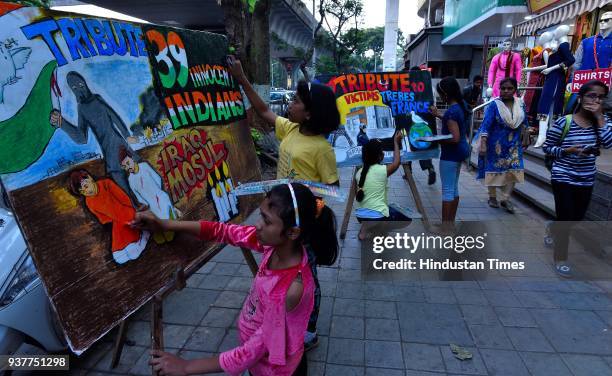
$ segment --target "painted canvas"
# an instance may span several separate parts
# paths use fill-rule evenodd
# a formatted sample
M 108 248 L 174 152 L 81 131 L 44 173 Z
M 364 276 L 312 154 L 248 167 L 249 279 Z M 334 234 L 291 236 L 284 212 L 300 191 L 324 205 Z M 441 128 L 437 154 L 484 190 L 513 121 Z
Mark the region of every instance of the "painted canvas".
M 433 95 L 430 72 L 425 71 L 412 71 L 408 72 L 360 73 L 316 77 L 318 81 L 331 87 L 336 95 L 336 101 L 341 117 L 340 129 L 328 136 L 336 154 L 337 166 L 342 167 L 361 165 L 361 145 L 367 140 L 374 138 L 382 139 L 385 151 L 385 163 L 391 163 L 393 146 L 392 137 L 396 130 L 401 130 L 404 135 L 401 152 L 402 163 L 412 160 L 435 158 L 439 156 L 439 148 L 436 144 L 419 138 L 437 135 L 435 118 L 429 114 L 429 107 L 433 102 Z
M 226 39 L 220 35 L 103 19 L 0 2 L 0 50 L 1 58 L 0 101 L 0 177 L 29 248 L 32 257 L 72 350 L 79 354 L 167 285 L 178 267 L 188 269 L 218 251 L 219 246 L 174 233 L 150 233 L 133 229 L 128 225 L 138 210 L 150 210 L 160 218 L 173 219 L 241 221 L 255 208 L 254 197 L 237 197 L 233 192 L 238 183 L 261 180 L 239 88 L 225 67 Z

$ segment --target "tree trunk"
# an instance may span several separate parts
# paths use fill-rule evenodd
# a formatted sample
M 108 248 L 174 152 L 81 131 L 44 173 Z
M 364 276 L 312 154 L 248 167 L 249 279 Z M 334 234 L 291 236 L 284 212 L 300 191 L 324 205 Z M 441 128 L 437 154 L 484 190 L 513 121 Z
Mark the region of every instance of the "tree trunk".
M 241 61 L 247 77 L 264 101 L 269 102 L 270 82 L 270 36 L 269 17 L 271 6 L 271 0 L 258 0 L 252 15 L 248 10 L 248 6 L 241 0 L 223 0 L 222 5 L 225 17 L 226 31 L 230 45 L 236 49 L 235 53 Z M 268 131 L 270 127 L 250 107 L 247 111 L 250 126 L 261 130 Z
M 247 64 L 251 73 L 250 80 L 258 94 L 269 104 L 270 92 L 270 30 L 269 17 L 271 6 L 271 0 L 258 0 L 256 4 L 252 22 L 251 37 L 251 42 L 247 49 Z M 250 108 L 249 112 L 251 113 L 250 122 L 251 126 L 266 132 L 270 131 L 270 126 Z
M 269 17 L 271 6 L 271 0 L 258 0 L 255 9 L 253 16 L 252 38 L 251 43 L 247 49 L 248 63 L 251 73 L 251 83 L 259 85 L 266 85 L 269 91 L 270 75 L 270 30 Z

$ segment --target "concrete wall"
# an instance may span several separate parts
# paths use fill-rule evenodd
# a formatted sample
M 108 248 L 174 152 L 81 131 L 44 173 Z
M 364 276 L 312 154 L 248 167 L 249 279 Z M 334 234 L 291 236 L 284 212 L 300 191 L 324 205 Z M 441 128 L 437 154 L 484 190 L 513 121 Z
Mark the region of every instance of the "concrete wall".
M 442 33 L 434 33 L 429 35 L 429 46 L 428 61 L 468 61 L 472 59 L 471 46 L 460 45 L 454 46 L 442 46 Z
M 478 48 L 472 48 L 472 64 L 469 77 L 470 82 L 475 75 L 480 75 L 482 72 L 482 66 L 483 52 L 482 48 L 476 49 Z

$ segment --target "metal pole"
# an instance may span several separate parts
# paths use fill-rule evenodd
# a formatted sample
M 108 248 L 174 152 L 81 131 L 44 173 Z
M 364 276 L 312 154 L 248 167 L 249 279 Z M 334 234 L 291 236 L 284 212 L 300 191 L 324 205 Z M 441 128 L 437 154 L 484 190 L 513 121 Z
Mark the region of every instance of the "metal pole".
M 426 28 L 431 26 L 430 21 L 431 2 L 431 0 L 428 0 L 428 4 L 427 19 L 426 18 L 425 26 Z

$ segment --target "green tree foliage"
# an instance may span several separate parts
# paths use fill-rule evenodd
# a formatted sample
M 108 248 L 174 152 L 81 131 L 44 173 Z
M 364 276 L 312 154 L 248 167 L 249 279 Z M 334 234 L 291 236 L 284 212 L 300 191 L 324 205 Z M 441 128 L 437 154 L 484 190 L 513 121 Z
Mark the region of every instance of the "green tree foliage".
M 321 58 L 317 66 L 318 73 L 333 73 L 355 71 L 375 71 L 375 64 L 380 69 L 384 47 L 384 27 L 380 27 L 368 28 L 364 29 L 358 28 L 351 28 L 342 33 L 340 38 L 342 43 L 341 48 L 336 49 L 336 57 L 331 59 Z M 328 35 L 320 37 L 316 45 L 332 51 L 334 41 L 332 37 Z M 397 46 L 403 50 L 403 46 L 406 41 L 400 29 L 398 36 Z
M 318 10 L 320 21 L 325 27 L 323 31 L 316 34 L 314 44 L 317 48 L 331 52 L 332 58 L 319 57 L 316 67 L 317 73 L 338 73 L 356 71 L 371 71 L 382 64 L 382 56 L 384 48 L 384 26 L 365 29 L 361 28 L 363 13 L 363 5 L 362 0 L 318 0 Z M 400 30 L 398 36 L 398 46 L 403 47 L 405 39 Z M 306 54 L 308 58 L 313 54 Z

